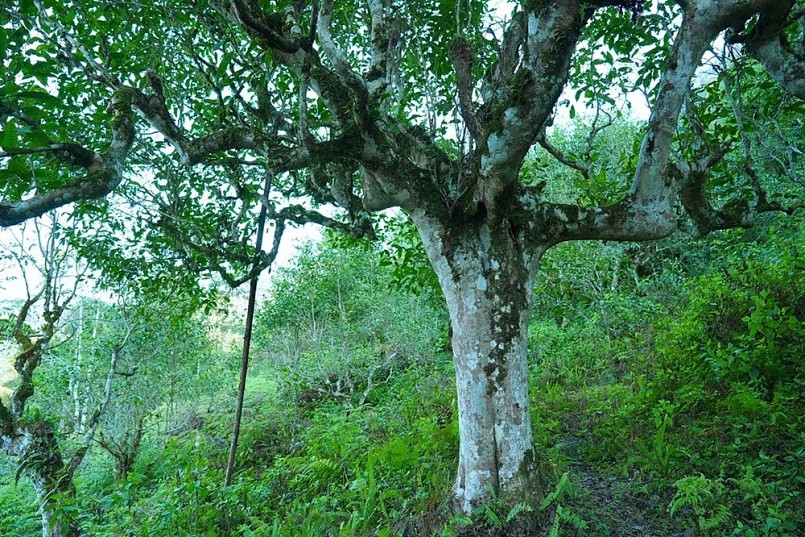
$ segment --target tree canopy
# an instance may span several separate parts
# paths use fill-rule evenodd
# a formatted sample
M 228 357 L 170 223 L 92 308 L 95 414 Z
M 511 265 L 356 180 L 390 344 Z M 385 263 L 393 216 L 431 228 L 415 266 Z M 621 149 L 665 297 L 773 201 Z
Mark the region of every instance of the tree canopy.
M 484 2 L 343 2 L 268 4 L 245 0 L 229 2 L 83 3 L 35 1 L 6 4 L 2 47 L 5 69 L 2 91 L 4 169 L 0 223 L 8 225 L 79 200 L 78 215 L 104 208 L 102 199 L 112 193 L 136 202 L 137 219 L 127 223 L 138 237 L 153 235 L 151 248 L 170 249 L 190 267 L 198 266 L 228 274 L 251 253 L 243 240 L 254 229 L 253 207 L 261 198 L 267 175 L 273 218 L 280 230 L 286 222 L 315 222 L 359 234 L 371 234 L 365 211 L 398 204 L 410 209 L 427 205 L 451 215 L 474 214 L 480 201 L 490 210 L 518 179 L 517 171 L 530 146 L 548 143 L 545 134 L 568 78 L 576 91 L 574 108 L 614 103 L 620 87 L 643 91 L 657 105 L 648 129 L 652 139 L 640 153 L 629 207 L 674 176 L 686 207 L 703 231 L 745 223 L 754 212 L 779 207 L 759 194 L 744 211 L 715 211 L 698 192 L 706 185 L 708 172 L 728 152 L 729 142 L 710 129 L 713 118 L 701 117 L 684 130 L 700 134 L 698 157 L 665 164 L 691 80 L 714 39 L 723 32 L 738 66 L 755 57 L 794 95 L 803 96 L 801 10 L 791 2 L 617 2 L 528 3 L 493 13 Z M 575 223 L 589 231 L 572 231 L 573 217 L 550 240 L 582 235 L 633 238 L 613 222 L 595 225 L 594 212 Z M 345 211 L 335 219 L 313 209 L 328 202 Z M 314 204 L 279 203 L 278 199 L 310 198 Z M 529 216 L 550 220 L 551 209 Z M 691 118 L 698 109 L 696 100 L 688 100 Z

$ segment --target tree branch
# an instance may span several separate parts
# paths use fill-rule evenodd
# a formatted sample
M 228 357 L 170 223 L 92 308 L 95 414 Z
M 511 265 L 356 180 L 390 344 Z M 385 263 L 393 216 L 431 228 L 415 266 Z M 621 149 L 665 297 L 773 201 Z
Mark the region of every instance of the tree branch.
M 0 99 L 0 117 L 9 117 L 7 116 L 15 117 L 35 130 L 41 131 L 42 129 L 39 123 L 28 115 L 4 103 Z
M 719 211 L 713 207 L 707 198 L 706 187 L 710 169 L 726 154 L 726 148 L 712 149 L 705 145 L 703 127 L 691 110 L 688 116 L 699 139 L 697 154 L 698 160 L 692 165 L 674 164 L 674 172 L 682 185 L 680 197 L 684 207 L 693 221 L 699 235 L 703 236 L 716 230 L 738 227 L 750 228 L 759 214 L 770 212 L 782 212 L 791 214 L 804 204 L 798 204 L 788 207 L 776 202 L 769 202 L 756 171 L 752 154 L 752 142 L 746 131 L 743 116 L 743 104 L 741 99 L 740 78 L 736 77 L 736 82 L 734 87 L 730 76 L 726 59 L 721 57 L 720 77 L 726 97 L 734 116 L 744 155 L 743 171 L 749 179 L 755 198 L 752 202 L 738 197 L 728 202 Z
M 782 87 L 801 99 L 805 99 L 805 50 L 796 51 L 785 42 L 784 28 L 791 22 L 805 18 L 805 14 L 800 10 L 789 19 L 788 17 L 794 5 L 794 0 L 780 0 L 773 5 L 768 5 L 761 13 L 761 17 L 746 37 L 741 37 L 746 43 L 746 53 L 761 63 Z
M 57 144 L 49 148 L 56 156 L 74 165 L 78 165 L 87 169 L 87 173 L 79 179 L 50 191 L 36 194 L 32 197 L 23 200 L 0 203 L 0 227 L 8 227 L 41 215 L 51 210 L 77 201 L 102 198 L 114 190 L 122 182 L 125 160 L 134 141 L 135 132 L 133 121 L 131 95 L 124 87 L 114 92 L 107 113 L 111 114 L 112 139 L 109 148 L 102 156 L 74 144 Z
M 567 79 L 571 60 L 584 24 L 592 13 L 592 8 L 582 7 L 580 0 L 563 2 L 541 2 L 529 3 L 521 18 L 515 16 L 506 32 L 503 49 L 510 55 L 520 49 L 521 62 L 511 75 L 503 77 L 517 63 L 508 57 L 496 74 L 490 75 L 496 85 L 503 87 L 496 92 L 488 94 L 494 98 L 484 105 L 488 111 L 489 133 L 481 159 L 481 173 L 486 177 L 505 177 L 498 185 L 491 185 L 484 201 L 489 205 L 492 199 L 518 178 L 510 174 L 510 169 L 518 169 L 528 150 L 533 146 L 551 114 Z
M 91 444 L 100 423 L 100 418 L 108 406 L 111 399 L 113 380 L 118 359 L 132 332 L 132 328 L 127 326 L 127 331 L 122 342 L 114 346 L 112 349 L 108 372 L 105 381 L 103 395 L 101 400 L 98 404 L 89 420 L 87 428 L 80 445 L 71 457 L 69 462 L 66 466 L 66 474 L 68 480 L 72 480 L 74 473 L 83 460 Z
M 729 229 L 738 227 L 747 228 L 751 227 L 759 214 L 770 212 L 782 212 L 790 215 L 805 206 L 802 202 L 788 207 L 778 203 L 768 201 L 765 192 L 761 189 L 756 191 L 757 198 L 753 203 L 741 198 L 734 199 L 729 202 L 720 210 L 713 207 L 707 198 L 706 191 L 707 169 L 702 169 L 699 165 L 694 167 L 681 167 L 680 172 L 684 179 L 684 186 L 680 193 L 680 198 L 688 214 L 691 218 L 699 235 L 703 236 L 717 230 Z M 751 174 L 755 173 L 751 168 L 745 171 Z M 753 182 L 757 181 L 756 176 Z
M 552 228 L 556 234 L 552 241 L 559 242 L 572 239 L 643 240 L 662 238 L 673 232 L 677 226 L 674 203 L 681 190 L 689 188 L 689 183 L 682 179 L 686 174 L 674 174 L 669 168 L 669 157 L 680 111 L 687 97 L 692 79 L 704 53 L 721 31 L 740 24 L 756 13 L 774 12 L 780 5 L 772 0 L 744 0 L 728 3 L 711 0 L 690 0 L 685 5 L 684 18 L 675 39 L 675 45 L 659 84 L 659 89 L 641 148 L 631 189 L 625 198 L 614 205 L 588 210 L 562 205 L 546 205 L 539 218 L 562 222 Z
M 257 4 L 250 0 L 231 0 L 230 5 L 231 12 L 246 30 L 261 43 L 264 47 L 289 54 L 293 54 L 302 48 L 302 42 L 297 39 L 289 39 L 282 30 L 286 20 L 284 15 L 280 13 L 267 13 Z
M 365 76 L 372 100 L 377 103 L 383 114 L 387 114 L 389 104 L 398 97 L 393 94 L 392 90 L 402 91 L 400 73 L 398 52 L 402 29 L 402 23 L 399 17 L 393 14 L 389 0 L 369 0 L 369 8 L 371 19 L 371 63 L 368 71 Z
M 472 71 L 474 60 L 474 53 L 470 44 L 463 37 L 458 37 L 453 40 L 450 50 L 450 55 L 457 77 L 457 91 L 460 111 L 466 125 L 474 139 L 482 144 L 486 141 L 486 130 L 476 112 L 472 97 L 474 86 Z
M 560 150 L 551 144 L 547 139 L 544 130 L 537 138 L 537 143 L 559 162 L 566 166 L 579 172 L 585 179 L 589 178 L 589 169 L 587 165 L 574 159 L 568 157 Z
M 184 164 L 190 166 L 201 164 L 214 163 L 218 153 L 233 150 L 243 150 L 252 151 L 266 158 L 276 174 L 305 168 L 311 164 L 311 157 L 326 161 L 334 158 L 339 159 L 345 155 L 330 150 L 334 147 L 344 142 L 338 139 L 321 142 L 312 141 L 297 147 L 291 147 L 286 144 L 284 138 L 275 132 L 271 133 L 258 133 L 248 128 L 238 127 L 224 127 L 203 137 L 192 139 L 188 138 L 182 130 L 178 128 L 167 107 L 164 98 L 156 93 L 149 95 L 135 89 L 130 89 L 133 96 L 133 104 L 142 117 L 154 128 L 162 134 L 177 151 Z M 160 81 L 155 73 L 149 72 L 149 78 L 153 83 Z M 353 138 L 350 134 L 349 141 Z
M 366 96 L 368 92 L 365 81 L 353 70 L 346 58 L 345 54 L 338 46 L 333 39 L 330 30 L 333 13 L 333 0 L 322 0 L 322 4 L 318 20 L 318 29 L 319 41 L 326 58 L 330 61 L 335 71 L 343 83 L 359 94 Z
M 347 223 L 341 222 L 326 216 L 316 211 L 308 209 L 300 205 L 290 205 L 268 215 L 285 221 L 289 221 L 301 225 L 308 223 L 313 223 L 339 231 L 346 234 L 361 238 L 365 237 L 374 239 L 375 235 L 367 212 L 358 215 L 353 222 Z

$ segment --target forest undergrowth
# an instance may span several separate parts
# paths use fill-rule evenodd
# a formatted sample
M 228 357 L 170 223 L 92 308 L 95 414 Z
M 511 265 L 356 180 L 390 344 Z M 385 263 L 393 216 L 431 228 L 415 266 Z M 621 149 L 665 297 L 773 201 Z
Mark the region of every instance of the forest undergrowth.
M 223 488 L 235 382 L 233 367 L 225 371 L 232 387 L 182 402 L 177 427 L 160 427 L 162 409 L 153 410 L 135 463 L 125 478 L 114 480 L 109 456 L 95 451 L 79 470 L 76 502 L 64 504 L 62 516 L 79 517 L 88 535 L 392 536 L 449 535 L 650 536 L 796 536 L 805 531 L 805 409 L 805 330 L 805 257 L 802 225 L 769 223 L 763 230 L 726 233 L 709 246 L 676 239 L 650 246 L 619 245 L 592 249 L 581 243 L 555 249 L 545 258 L 529 339 L 534 435 L 548 483 L 542 505 L 489 503 L 468 517 L 453 515 L 448 500 L 457 462 L 458 428 L 445 312 L 425 284 L 415 291 L 401 283 L 392 258 L 379 262 L 368 245 L 327 242 L 304 251 L 294 266 L 280 273 L 260 312 L 235 481 Z M 32 491 L 24 478 L 15 484 L 14 468 L 6 463 L 0 475 L 0 535 L 27 536 L 41 532 Z

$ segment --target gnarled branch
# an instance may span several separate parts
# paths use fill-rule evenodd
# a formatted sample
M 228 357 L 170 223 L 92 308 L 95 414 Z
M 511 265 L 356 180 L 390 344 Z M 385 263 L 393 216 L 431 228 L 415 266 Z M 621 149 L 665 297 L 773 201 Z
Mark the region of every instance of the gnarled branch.
M 28 199 L 0 203 L 0 227 L 8 227 L 41 215 L 56 208 L 81 200 L 97 199 L 104 197 L 114 190 L 122 181 L 125 161 L 135 137 L 134 121 L 131 106 L 131 93 L 124 88 L 114 91 L 107 113 L 111 113 L 112 140 L 105 154 L 99 155 L 74 144 L 55 144 L 46 150 L 73 164 L 86 168 L 87 172 L 84 176 L 53 190 L 36 194 Z
M 763 11 L 760 18 L 748 35 L 732 39 L 745 41 L 747 54 L 760 62 L 777 81 L 780 85 L 799 98 L 805 100 L 805 44 L 796 49 L 787 43 L 783 33 L 784 29 L 790 22 L 797 21 L 801 25 L 805 24 L 805 10 L 798 10 L 789 20 L 789 13 L 794 4 L 794 0 L 779 0 L 776 5 Z

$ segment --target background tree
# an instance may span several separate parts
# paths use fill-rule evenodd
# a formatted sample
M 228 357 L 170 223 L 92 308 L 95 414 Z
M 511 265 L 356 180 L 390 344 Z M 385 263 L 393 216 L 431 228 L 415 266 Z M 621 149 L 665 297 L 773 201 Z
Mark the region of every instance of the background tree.
M 19 274 L 15 282 L 9 270 L 3 276 L 26 292 L 16 312 L 0 320 L 4 367 L 7 360 L 14 377 L 2 379 L 9 396 L 0 398 L 0 428 L 3 452 L 16 459 L 15 481 L 28 476 L 35 491 L 41 515 L 43 536 L 76 535 L 82 532 L 76 500 L 75 475 L 96 441 L 113 457 L 115 477 L 123 479 L 138 455 L 147 416 L 159 410 L 166 430 L 178 422 L 175 409 L 178 401 L 206 394 L 219 386 L 212 377 L 221 364 L 210 351 L 203 325 L 192 315 L 197 301 L 181 302 L 182 308 L 155 299 L 126 304 L 122 297 L 117 305 L 78 297 L 79 288 L 86 292 L 87 268 L 79 261 L 62 228 L 55 221 L 48 226 L 38 220 L 14 234 L 16 239 L 0 249 L 4 260 L 13 261 Z
M 286 223 L 314 222 L 358 235 L 373 235 L 367 212 L 399 206 L 412 217 L 446 299 L 453 330 L 461 444 L 454 499 L 464 513 L 493 495 L 530 500 L 540 499 L 539 460 L 533 450 L 527 383 L 526 341 L 536 269 L 547 248 L 572 239 L 649 240 L 667 236 L 680 226 L 679 203 L 700 233 L 752 224 L 759 213 L 793 208 L 768 199 L 743 139 L 743 158 L 727 159 L 733 150 L 717 123 L 705 125 L 690 87 L 709 48 L 722 35 L 741 62 L 754 57 L 790 93 L 803 98 L 803 2 L 762 0 L 655 2 L 643 17 L 646 2 L 629 0 L 527 1 L 514 7 L 510 17 L 491 26 L 486 3 L 438 2 L 396 3 L 388 1 L 263 4 L 247 0 L 201 3 L 194 7 L 170 0 L 152 5 L 59 3 L 41 0 L 5 8 L 16 31 L 5 33 L 6 46 L 20 53 L 5 56 L 3 156 L 8 160 L 0 223 L 8 226 L 76 201 L 75 219 L 87 219 L 110 193 L 127 196 L 131 211 L 152 227 L 120 225 L 122 215 L 100 208 L 116 239 L 138 228 L 144 249 L 156 263 L 218 273 L 232 284 L 248 278 L 254 253 L 248 245 L 257 203 L 265 204 L 275 222 L 273 249 L 262 256 L 257 271 L 271 263 Z M 577 99 L 607 96 L 612 86 L 634 84 L 648 96 L 653 111 L 632 159 L 631 182 L 624 177 L 618 198 L 590 204 L 553 202 L 543 194 L 543 183 L 526 181 L 521 169 L 531 147 L 550 146 L 545 135 L 569 78 L 578 90 Z M 733 184 L 749 185 L 723 206 L 713 201 L 711 181 L 720 165 Z M 554 157 L 584 174 L 585 163 L 557 153 Z M 337 219 L 315 209 L 324 203 L 342 208 Z M 86 125 L 110 125 L 111 141 Z M 739 105 L 715 115 L 741 117 Z M 145 131 L 136 124 L 137 115 L 150 126 Z M 723 93 L 734 99 L 734 84 Z
M 115 479 L 123 479 L 136 459 L 146 426 L 150 425 L 165 431 L 178 427 L 186 416 L 176 408 L 181 401 L 202 396 L 221 387 L 219 382 L 215 382 L 215 373 L 220 371 L 220 365 L 204 332 L 207 324 L 194 315 L 192 310 L 162 301 L 151 301 L 141 296 L 139 302 L 119 297 L 117 304 L 85 299 L 79 301 L 64 314 L 63 330 L 73 335 L 52 352 L 47 366 L 41 371 L 42 381 L 37 400 L 39 406 L 48 410 L 49 415 L 60 424 L 59 434 L 64 440 L 85 434 L 87 420 L 103 395 L 99 388 L 108 369 L 107 358 L 110 350 L 117 349 L 118 356 L 115 366 L 115 390 L 100 420 L 95 442 L 113 458 Z
M 37 222 L 32 247 L 24 238 L 20 238 L 17 249 L 6 250 L 17 262 L 26 295 L 17 314 L 2 321 L 2 338 L 11 342 L 14 352 L 11 359 L 16 376 L 16 385 L 8 401 L 0 401 L 0 441 L 5 454 L 18 458 L 16 479 L 23 473 L 29 477 L 35 489 L 41 515 L 43 536 L 79 535 L 78 521 L 64 504 L 69 505 L 75 494 L 73 475 L 85 456 L 111 394 L 111 383 L 118 353 L 113 352 L 108 362 L 102 397 L 92 409 L 84 423 L 85 429 L 82 440 L 69 458 L 65 456 L 51 418 L 37 406 L 27 404 L 34 393 L 35 373 L 54 346 L 58 346 L 61 336 L 58 332 L 62 315 L 75 294 L 83 275 L 68 274 L 75 269 L 71 252 L 59 238 L 59 230 L 55 221 L 49 229 Z M 35 284 L 33 280 L 37 271 L 40 282 Z
M 439 336 L 443 318 L 443 309 L 431 305 L 426 298 L 395 290 L 392 270 L 380 264 L 374 247 L 366 244 L 336 245 L 341 242 L 332 238 L 314 247 L 308 246 L 300 254 L 293 266 L 277 272 L 272 280 L 270 295 L 258 317 L 258 357 L 266 357 L 281 373 L 280 388 L 293 394 L 302 402 L 332 398 L 346 405 L 362 406 L 374 396 L 373 390 L 387 382 L 395 371 L 403 371 L 429 356 Z

